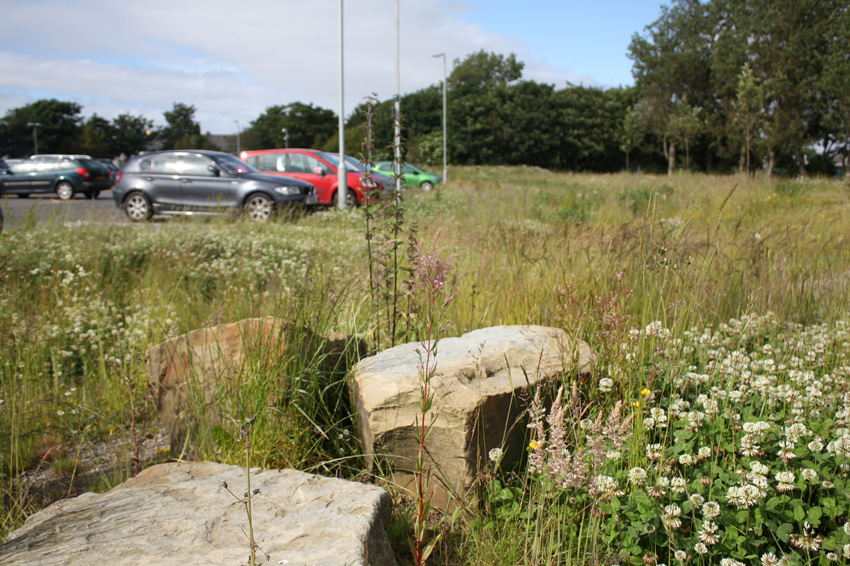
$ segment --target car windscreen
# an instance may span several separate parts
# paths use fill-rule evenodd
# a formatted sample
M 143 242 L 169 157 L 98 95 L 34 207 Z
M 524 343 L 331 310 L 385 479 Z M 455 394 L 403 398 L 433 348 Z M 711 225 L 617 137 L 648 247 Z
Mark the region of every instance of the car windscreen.
M 228 173 L 233 175 L 249 173 L 260 173 L 260 171 L 236 157 L 228 155 L 213 156 L 214 161 L 224 170 Z

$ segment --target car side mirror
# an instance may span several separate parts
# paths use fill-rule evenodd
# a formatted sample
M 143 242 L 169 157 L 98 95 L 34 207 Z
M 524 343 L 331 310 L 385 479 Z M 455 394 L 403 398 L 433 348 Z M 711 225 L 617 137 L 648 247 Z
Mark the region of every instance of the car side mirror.
M 318 175 L 321 177 L 325 176 L 324 175 L 324 169 L 321 167 L 315 167 L 313 170 L 314 174 Z
M 220 176 L 220 172 L 219 168 L 214 165 L 210 165 L 206 168 L 212 173 L 213 176 Z

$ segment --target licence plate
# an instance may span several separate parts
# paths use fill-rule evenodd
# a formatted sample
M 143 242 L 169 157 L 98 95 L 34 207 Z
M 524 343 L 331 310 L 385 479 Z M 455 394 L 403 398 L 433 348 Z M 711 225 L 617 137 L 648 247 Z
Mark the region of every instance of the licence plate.
M 95 178 L 97 179 L 95 180 L 102 181 L 106 180 L 106 176 L 100 175 Z
M 310 205 L 314 205 L 318 203 L 318 196 L 316 195 L 309 195 L 305 200 L 305 204 Z

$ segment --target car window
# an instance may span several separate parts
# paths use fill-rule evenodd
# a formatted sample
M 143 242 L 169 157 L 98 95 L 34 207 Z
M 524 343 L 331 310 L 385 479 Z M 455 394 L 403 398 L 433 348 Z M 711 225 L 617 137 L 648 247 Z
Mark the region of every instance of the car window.
M 325 175 L 331 172 L 327 165 L 326 165 L 313 156 L 299 153 L 289 153 L 289 172 L 296 173 L 313 173 L 316 167 L 320 167 Z
M 405 164 L 402 168 L 402 173 L 405 174 L 416 174 L 417 172 L 411 167 Z
M 59 162 L 59 159 L 55 157 L 39 157 L 35 159 L 35 164 L 34 169 L 38 172 L 44 172 L 53 170 Z
M 242 160 L 228 154 L 217 154 L 213 159 L 218 166 L 231 175 L 236 175 L 248 173 L 258 173 L 259 171 L 254 167 Z
M 287 171 L 286 162 L 286 154 L 281 154 L 265 154 L 257 156 L 257 158 L 255 166 L 262 171 L 268 171 L 285 172 Z
M 150 171 L 156 173 L 175 174 L 179 174 L 181 169 L 180 164 L 180 156 L 173 154 L 159 154 L 151 157 L 151 162 Z
M 200 176 L 213 176 L 213 172 L 209 170 L 209 166 L 214 164 L 208 157 L 197 154 L 186 154 L 182 156 L 181 173 L 185 175 Z
M 76 169 L 77 165 L 73 160 L 69 159 L 61 159 L 55 164 L 54 169 L 59 170 L 63 170 Z

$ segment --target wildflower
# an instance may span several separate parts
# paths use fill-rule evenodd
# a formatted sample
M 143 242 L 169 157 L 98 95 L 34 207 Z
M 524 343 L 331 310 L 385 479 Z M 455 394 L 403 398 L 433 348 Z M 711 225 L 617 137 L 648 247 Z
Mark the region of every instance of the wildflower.
M 489 460 L 496 465 L 500 463 L 503 457 L 503 451 L 499 448 L 494 448 L 489 451 L 488 456 Z
M 613 388 L 614 383 L 611 378 L 606 377 L 599 380 L 598 386 L 600 391 L 604 393 L 610 392 Z
M 832 489 L 834 486 L 833 482 L 832 482 L 828 480 L 824 480 L 822 483 L 822 487 L 825 489 Z
M 731 558 L 723 558 L 725 559 L 721 559 L 720 564 L 722 566 L 745 566 L 742 562 L 735 560 Z
M 57 410 L 57 415 L 59 416 L 63 416 L 65 414 L 63 410 Z
M 528 448 L 531 452 L 537 448 L 539 444 L 537 441 L 533 440 L 532 439 L 529 443 Z
M 678 529 L 681 525 L 681 519 L 679 518 L 681 514 L 681 509 L 675 504 L 671 504 L 664 507 L 664 513 L 660 518 L 666 529 Z
M 769 552 L 761 555 L 761 562 L 762 566 L 779 566 L 779 560 L 773 552 Z
M 686 489 L 686 483 L 687 483 L 685 479 L 681 477 L 674 477 L 671 481 L 671 491 L 674 493 L 684 493 Z
M 775 478 L 779 484 L 776 488 L 777 492 L 782 493 L 793 490 L 794 488 L 793 484 L 795 480 L 795 476 L 792 472 L 788 471 L 783 471 L 776 474 Z
M 796 457 L 796 454 L 791 450 L 795 447 L 795 443 L 790 441 L 780 441 L 779 444 L 781 449 L 777 455 L 787 462 L 787 461 Z
M 807 446 L 810 451 L 814 453 L 819 453 L 823 450 L 824 446 L 822 442 L 818 439 L 812 440 L 814 441 L 809 442 Z
M 617 481 L 612 477 L 605 475 L 598 475 L 596 479 L 595 489 L 591 489 L 591 494 L 597 494 L 606 499 L 623 495 L 623 492 L 618 487 Z
M 849 536 L 850 536 L 850 522 L 846 522 L 843 527 L 844 532 Z
M 805 481 L 814 481 L 817 477 L 817 472 L 810 468 L 804 468 L 801 473 L 802 476 Z
M 662 452 L 662 445 L 657 443 L 652 444 L 648 444 L 646 447 L 646 454 L 648 459 L 653 460 L 657 460 L 661 458 Z
M 641 390 L 640 394 L 643 396 L 649 395 L 650 394 L 650 390 L 646 388 L 645 388 Z
M 708 447 L 703 446 L 699 448 L 698 453 L 698 458 L 701 459 L 705 459 L 711 456 L 711 449 Z
M 694 463 L 694 459 L 692 455 L 690 454 L 682 454 L 679 458 L 678 460 L 681 465 L 685 466 L 689 466 L 693 464 Z
M 839 559 L 838 558 L 837 554 L 833 552 L 830 552 L 826 554 L 826 558 L 831 561 L 836 561 Z
M 850 559 L 850 544 L 845 544 L 842 549 L 843 557 L 846 559 Z
M 585 431 L 590 430 L 593 426 L 593 421 L 589 419 L 583 419 L 579 424 L 580 429 Z
M 647 477 L 647 472 L 642 468 L 638 467 L 634 467 L 629 470 L 628 477 L 630 483 L 634 485 L 644 485 Z
M 699 494 L 692 494 L 689 498 L 690 503 L 694 509 L 701 507 L 705 501 L 704 497 Z
M 704 543 L 700 542 L 701 543 L 696 543 L 694 547 L 695 552 L 700 555 L 703 555 L 708 553 L 708 548 Z
M 716 517 L 720 515 L 721 508 L 719 504 L 713 501 L 707 501 L 702 507 L 702 513 L 703 517 L 707 519 L 711 519 Z
M 640 404 L 638 401 L 633 401 L 632 404 L 632 406 L 637 408 L 638 406 L 639 408 Z
M 674 554 L 674 557 L 681 562 L 682 562 L 687 559 L 687 554 L 685 551 L 681 550 L 676 550 Z
M 702 529 L 698 533 L 700 541 L 708 545 L 716 544 L 719 540 L 717 533 L 718 528 L 717 524 L 711 521 L 704 521 Z
M 815 551 L 819 550 L 823 540 L 821 536 L 812 536 L 810 523 L 806 522 L 805 521 L 804 526 L 803 534 L 790 534 L 790 541 L 793 546 L 809 551 Z
M 744 485 L 742 486 L 731 486 L 727 491 L 727 495 L 726 496 L 730 504 L 734 505 L 740 509 L 746 509 L 755 505 L 759 494 L 759 489 L 753 485 Z

